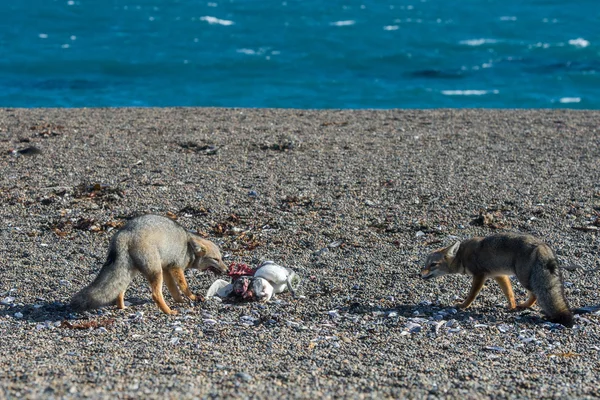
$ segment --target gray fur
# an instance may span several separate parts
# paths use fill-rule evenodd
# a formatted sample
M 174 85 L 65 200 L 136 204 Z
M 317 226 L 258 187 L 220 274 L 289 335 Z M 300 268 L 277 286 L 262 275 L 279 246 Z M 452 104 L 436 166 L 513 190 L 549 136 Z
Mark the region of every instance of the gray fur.
M 73 310 L 78 312 L 98 308 L 112 304 L 116 301 L 118 294 L 126 289 L 135 275 L 135 271 L 131 271 L 129 267 L 130 262 L 128 257 L 118 257 L 112 260 L 109 254 L 109 258 L 100 271 L 98 275 L 91 284 L 79 291 L 73 298 L 70 305 Z

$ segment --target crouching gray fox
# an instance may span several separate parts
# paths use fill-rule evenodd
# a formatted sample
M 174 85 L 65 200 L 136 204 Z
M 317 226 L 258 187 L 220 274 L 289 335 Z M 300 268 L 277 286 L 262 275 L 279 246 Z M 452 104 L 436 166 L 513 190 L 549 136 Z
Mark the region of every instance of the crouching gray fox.
M 215 244 L 187 231 L 177 223 L 169 218 L 155 215 L 143 215 L 130 220 L 112 237 L 107 259 L 94 281 L 75 295 L 70 303 L 73 310 L 80 311 L 96 308 L 116 303 L 117 307 L 121 309 L 125 308 L 124 299 L 125 291 L 135 275 L 140 272 L 149 282 L 152 293 L 152 299 L 165 314 L 177 314 L 176 310 L 171 310 L 164 300 L 162 293 L 163 280 L 176 302 L 184 302 L 180 291 L 193 302 L 197 297 L 190 291 L 184 275 L 184 269 L 191 268 L 202 270 L 211 270 L 216 273 L 227 273 L 227 266 L 223 263 L 220 251 Z
M 465 274 L 474 277 L 468 297 L 457 306 L 464 309 L 470 306 L 488 278 L 492 277 L 499 284 L 509 303 L 508 309 L 527 308 L 533 306 L 536 300 L 552 322 L 556 322 L 568 327 L 573 327 L 573 314 L 568 305 L 564 292 L 561 272 L 556 257 L 548 246 L 534 236 L 509 233 L 502 233 L 483 238 L 478 237 L 458 242 L 448 247 L 433 252 L 429 255 L 421 272 L 421 278 L 428 279 L 447 274 Z M 509 279 L 510 275 L 515 275 L 521 284 L 528 290 L 529 298 L 523 303 L 516 305 L 512 287 Z

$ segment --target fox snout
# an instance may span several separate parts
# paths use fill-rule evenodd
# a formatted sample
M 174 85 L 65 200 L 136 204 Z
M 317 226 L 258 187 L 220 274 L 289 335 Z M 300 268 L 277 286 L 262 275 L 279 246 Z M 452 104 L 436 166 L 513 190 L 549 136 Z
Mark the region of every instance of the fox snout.
M 219 268 L 223 274 L 228 272 L 228 267 L 223 261 L 219 261 Z
M 421 278 L 425 280 L 428 280 L 434 277 L 436 277 L 435 276 L 434 272 L 427 268 L 421 271 Z

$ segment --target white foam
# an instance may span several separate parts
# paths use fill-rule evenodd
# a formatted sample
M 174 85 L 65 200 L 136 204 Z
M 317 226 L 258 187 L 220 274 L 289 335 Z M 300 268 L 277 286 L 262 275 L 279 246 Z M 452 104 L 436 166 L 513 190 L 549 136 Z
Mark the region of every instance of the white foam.
M 578 103 L 582 100 L 581 99 L 580 97 L 564 97 L 560 99 L 559 102 L 564 104 L 569 103 Z
M 205 21 L 212 25 L 215 24 L 226 26 L 229 26 L 234 24 L 234 22 L 229 20 L 220 19 L 213 16 L 204 16 L 200 18 L 201 21 Z
M 517 17 L 515 16 L 501 16 L 500 19 L 502 21 L 516 21 L 517 19 Z
M 490 90 L 492 91 L 486 90 L 443 90 L 440 92 L 444 95 L 451 96 L 479 96 L 489 94 L 497 94 L 500 92 L 497 90 Z
M 475 46 L 479 46 L 484 44 L 488 44 L 497 43 L 497 40 L 493 39 L 480 38 L 478 39 L 472 39 L 460 41 L 459 43 L 464 45 Z
M 243 49 L 239 49 L 235 50 L 239 53 L 240 53 L 248 55 L 256 55 L 257 53 L 256 51 L 252 49 L 242 48 Z
M 44 39 L 48 38 L 48 34 L 44 33 L 41 33 L 37 36 L 40 36 L 38 37 Z
M 355 24 L 356 22 L 353 20 L 342 20 L 344 21 L 339 21 L 331 22 L 330 25 L 335 26 L 350 26 Z
M 582 38 L 578 38 L 576 39 L 572 39 L 568 41 L 569 45 L 571 45 L 580 48 L 584 48 L 590 45 L 590 42 Z
M 387 31 L 392 31 L 400 29 L 398 25 L 387 25 L 389 26 L 384 26 L 383 29 Z
M 552 44 L 539 42 L 528 46 L 530 48 L 542 48 L 546 49 L 552 46 L 550 45 Z M 560 44 L 557 45 L 560 46 Z

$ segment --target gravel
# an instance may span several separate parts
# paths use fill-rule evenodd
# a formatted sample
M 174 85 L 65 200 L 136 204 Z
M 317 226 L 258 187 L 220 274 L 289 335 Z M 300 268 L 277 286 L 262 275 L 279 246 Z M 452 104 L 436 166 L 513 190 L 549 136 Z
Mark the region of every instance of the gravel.
M 598 306 L 599 261 L 600 162 L 600 112 L 577 111 L 453 110 L 330 111 L 178 108 L 169 109 L 1 109 L 0 118 L 0 398 L 225 398 L 392 398 L 408 397 L 513 398 L 536 397 L 591 398 L 599 396 L 600 316 L 593 307 L 570 330 L 545 321 L 537 309 L 508 313 L 500 288 L 491 280 L 468 311 L 455 310 L 451 304 L 467 294 L 470 279 L 457 275 L 424 282 L 417 277 L 426 253 L 460 239 L 503 231 L 527 232 L 542 237 L 555 249 L 564 268 L 565 291 L 572 308 Z M 293 269 L 302 277 L 298 300 L 285 293 L 266 304 L 229 302 L 216 299 L 199 304 L 175 305 L 165 289 L 166 301 L 181 313 L 177 316 L 164 316 L 151 300 L 149 286 L 138 277 L 124 296 L 129 305 L 124 311 L 111 307 L 77 315 L 66 306 L 74 293 L 92 280 L 104 261 L 111 236 L 125 219 L 144 213 L 168 214 L 188 229 L 197 230 L 220 245 L 227 260 L 255 264 L 268 259 Z M 204 294 L 216 276 L 187 270 L 192 291 Z M 527 293 L 514 281 L 516 296 L 523 301 Z

